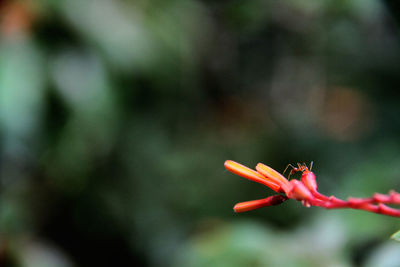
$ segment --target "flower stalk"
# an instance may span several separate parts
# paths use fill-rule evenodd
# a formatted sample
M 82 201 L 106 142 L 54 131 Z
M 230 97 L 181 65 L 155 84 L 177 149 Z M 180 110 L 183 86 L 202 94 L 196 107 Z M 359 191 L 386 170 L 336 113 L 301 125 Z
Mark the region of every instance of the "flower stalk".
M 257 209 L 262 207 L 278 205 L 289 199 L 301 201 L 304 206 L 308 207 L 315 206 L 327 209 L 335 209 L 346 208 L 357 209 L 379 214 L 396 217 L 400 217 L 400 209 L 389 207 L 388 204 L 400 205 L 400 193 L 391 190 L 387 195 L 378 193 L 369 198 L 357 198 L 349 197 L 346 201 L 333 196 L 327 196 L 318 192 L 316 179 L 314 173 L 304 164 L 298 164 L 296 168 L 292 166 L 289 176 L 297 172 L 301 172 L 301 180 L 292 179 L 290 181 L 273 169 L 261 163 L 258 163 L 255 171 L 245 166 L 231 160 L 227 160 L 224 165 L 226 169 L 238 175 L 248 179 L 262 184 L 281 194 L 275 195 L 262 199 L 243 202 L 237 204 L 233 207 L 235 212 L 243 212 Z

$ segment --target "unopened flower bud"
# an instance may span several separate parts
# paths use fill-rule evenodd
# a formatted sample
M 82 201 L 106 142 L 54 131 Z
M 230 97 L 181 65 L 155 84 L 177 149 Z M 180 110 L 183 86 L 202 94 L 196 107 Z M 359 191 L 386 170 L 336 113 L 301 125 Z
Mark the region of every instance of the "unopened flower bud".
M 317 185 L 315 175 L 310 171 L 304 171 L 301 177 L 301 180 L 306 187 L 311 191 L 316 191 L 317 189 Z
M 309 190 L 301 181 L 296 180 L 292 180 L 290 181 L 291 187 L 291 189 L 288 195 L 289 198 L 292 198 L 298 200 L 302 200 L 313 199 L 312 193 Z
M 277 192 L 281 192 L 281 187 L 278 183 L 267 178 L 261 174 L 243 165 L 238 163 L 231 160 L 227 160 L 224 165 L 227 170 L 238 175 L 250 180 L 253 181 L 263 184 L 267 186 L 273 190 Z
M 244 212 L 264 207 L 269 206 L 273 206 L 278 205 L 282 203 L 288 199 L 286 196 L 280 195 L 274 195 L 263 199 L 248 201 L 239 203 L 234 206 L 234 211 L 237 212 Z

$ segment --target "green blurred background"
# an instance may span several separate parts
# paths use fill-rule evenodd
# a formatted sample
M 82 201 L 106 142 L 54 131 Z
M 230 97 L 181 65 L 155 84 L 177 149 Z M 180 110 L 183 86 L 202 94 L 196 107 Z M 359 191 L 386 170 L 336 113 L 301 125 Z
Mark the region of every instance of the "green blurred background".
M 395 1 L 361 0 L 303 0 L 228 0 L 222 1 L 200 0 L 32 0 L 28 1 L 0 0 L 0 266 L 362 266 L 400 266 L 400 245 L 388 237 L 400 227 L 399 219 L 359 211 L 306 208 L 294 201 L 242 214 L 233 214 L 234 203 L 269 196 L 273 191 L 225 171 L 223 165 L 227 158 L 253 167 L 260 161 L 281 172 L 288 163 L 313 161 L 320 191 L 328 195 L 366 197 L 376 192 L 386 193 L 390 189 L 400 190 L 400 5 Z

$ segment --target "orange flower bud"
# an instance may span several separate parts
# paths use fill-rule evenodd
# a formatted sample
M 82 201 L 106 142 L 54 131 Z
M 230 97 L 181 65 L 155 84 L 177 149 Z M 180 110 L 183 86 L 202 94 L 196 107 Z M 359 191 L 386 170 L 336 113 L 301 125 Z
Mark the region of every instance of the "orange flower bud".
M 289 182 L 286 178 L 276 171 L 268 166 L 261 163 L 258 163 L 256 167 L 257 172 L 261 174 L 271 181 L 281 186 L 284 191 L 287 192 L 289 184 Z
M 231 160 L 227 160 L 224 164 L 225 168 L 233 173 L 234 173 L 245 178 L 262 184 L 267 186 L 273 190 L 277 192 L 280 192 L 280 185 L 274 182 L 253 170 L 243 165 L 238 163 Z
M 278 205 L 282 203 L 288 199 L 286 196 L 280 195 L 275 195 L 263 199 L 255 200 L 244 202 L 239 203 L 234 206 L 234 211 L 238 213 L 240 212 L 244 212 L 264 207 Z

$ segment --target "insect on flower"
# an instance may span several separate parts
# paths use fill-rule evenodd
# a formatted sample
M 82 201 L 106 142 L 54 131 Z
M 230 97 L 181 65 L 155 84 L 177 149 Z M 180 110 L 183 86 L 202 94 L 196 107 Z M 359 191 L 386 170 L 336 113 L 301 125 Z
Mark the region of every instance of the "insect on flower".
M 328 197 L 318 192 L 316 179 L 314 173 L 311 171 L 313 164 L 312 162 L 309 169 L 305 163 L 302 164 L 298 163 L 296 168 L 290 164 L 285 168 L 291 167 L 292 169 L 289 173 L 289 177 L 297 172 L 301 172 L 301 176 L 300 180 L 294 179 L 290 180 L 286 179 L 283 175 L 266 165 L 259 163 L 256 166 L 256 171 L 231 160 L 227 160 L 224 165 L 226 169 L 236 174 L 245 178 L 265 185 L 277 193 L 283 193 L 261 199 L 238 203 L 234 207 L 234 212 L 243 212 L 257 209 L 262 207 L 278 205 L 289 199 L 294 199 L 302 202 L 303 205 L 307 207 L 316 206 L 328 209 L 341 208 L 348 208 L 364 210 L 370 212 L 382 214 L 396 217 L 400 217 L 400 210 L 390 207 L 384 204 L 400 204 L 400 194 L 392 190 L 387 195 L 375 193 L 371 198 L 354 198 L 350 197 L 347 201 L 332 196 Z
M 314 173 L 310 170 L 312 170 L 313 162 L 310 163 L 310 167 L 309 169 L 305 163 L 301 164 L 297 162 L 297 167 L 292 166 L 294 165 L 288 164 L 283 173 L 285 173 L 289 166 L 293 169 L 289 172 L 289 177 L 297 172 L 301 172 L 302 173 L 301 178 L 301 180 L 306 187 L 311 191 L 312 191 L 316 192 L 317 188 L 317 186 L 316 179 Z

